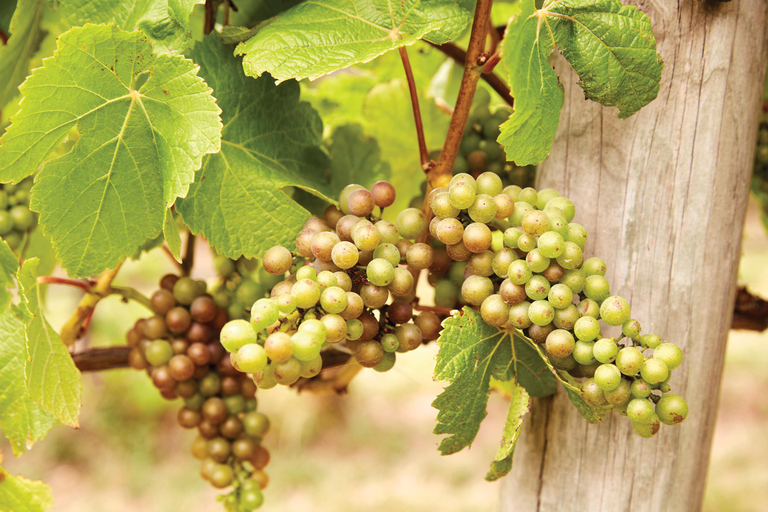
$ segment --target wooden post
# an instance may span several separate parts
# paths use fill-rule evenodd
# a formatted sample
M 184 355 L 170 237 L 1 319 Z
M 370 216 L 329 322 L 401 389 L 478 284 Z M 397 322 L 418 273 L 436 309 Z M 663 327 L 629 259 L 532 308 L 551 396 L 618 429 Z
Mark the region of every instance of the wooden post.
M 536 401 L 516 451 L 512 474 L 504 481 L 500 507 L 503 512 L 559 511 L 588 511 L 677 512 L 701 510 L 717 406 L 726 339 L 731 323 L 743 222 L 755 149 L 758 110 L 761 103 L 768 39 L 768 0 L 699 1 L 637 0 L 632 2 L 650 16 L 665 65 L 659 97 L 629 120 L 617 120 L 617 110 L 586 101 L 575 76 L 561 57 L 554 64 L 566 88 L 566 103 L 560 119 L 560 129 L 550 157 L 540 168 L 539 187 L 554 187 L 577 204 L 576 220 L 591 233 L 584 256 L 600 256 L 607 262 L 612 291 L 631 300 L 632 316 L 640 321 L 644 332 L 656 333 L 685 349 L 684 365 L 675 372 L 670 386 L 688 399 L 690 414 L 683 426 L 663 428 L 653 440 L 638 438 L 627 419 L 612 412 L 600 425 L 587 425 L 562 392 L 551 398 Z

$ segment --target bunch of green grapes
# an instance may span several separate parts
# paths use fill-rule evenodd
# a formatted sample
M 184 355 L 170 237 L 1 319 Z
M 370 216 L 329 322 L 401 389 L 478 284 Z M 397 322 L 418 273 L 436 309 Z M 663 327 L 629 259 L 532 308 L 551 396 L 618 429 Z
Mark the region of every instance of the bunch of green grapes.
M 630 317 L 630 305 L 624 298 L 611 294 L 604 261 L 598 258 L 584 260 L 583 251 L 587 238 L 586 228 L 574 222 L 575 209 L 572 202 L 551 189 L 536 190 L 532 188 L 505 187 L 496 173 L 486 172 L 475 178 L 467 174 L 454 175 L 448 188 L 433 189 L 429 199 L 435 217 L 430 226 L 431 233 L 446 246 L 447 254 L 454 260 L 466 263 L 460 294 L 464 302 L 477 308 L 485 322 L 496 327 L 518 329 L 535 342 L 541 344 L 551 364 L 556 368 L 587 379 L 583 384 L 584 398 L 595 406 L 609 405 L 631 418 L 635 432 L 649 438 L 657 433 L 661 423 L 672 425 L 681 423 L 689 412 L 684 398 L 669 393 L 671 372 L 681 364 L 683 355 L 679 347 L 652 334 L 642 334 L 639 322 Z M 622 327 L 619 339 L 601 335 L 603 326 Z M 491 227 L 497 228 L 495 244 Z
M 430 245 L 414 241 L 426 233 L 427 220 L 421 209 L 407 208 L 398 215 L 395 223 L 377 218 L 375 214 L 395 201 L 395 188 L 387 182 L 379 181 L 368 190 L 359 185 L 348 185 L 341 193 L 339 201 L 342 210 L 330 205 L 322 219 L 314 217 L 308 220 L 296 238 L 296 253 L 282 246 L 271 247 L 264 255 L 262 263 L 266 272 L 284 278 L 272 288 L 270 297 L 257 300 L 250 309 L 250 320 L 236 319 L 224 326 L 221 335 L 222 344 L 232 355 L 233 364 L 242 371 L 253 374 L 260 388 L 294 384 L 299 378 L 312 378 L 321 371 L 323 364 L 321 350 L 340 344 L 350 352 L 360 365 L 383 372 L 393 368 L 397 354 L 413 350 L 426 340 L 437 339 L 441 320 L 433 313 L 422 313 L 414 318 L 411 302 L 415 299 L 414 273 L 433 264 L 435 253 Z
M 6 241 L 12 250 L 20 248 L 25 235 L 32 231 L 37 224 L 37 217 L 29 208 L 30 193 L 33 183 L 33 178 L 29 177 L 16 184 L 0 184 L 0 237 Z
M 226 499 L 240 507 L 232 509 L 244 512 L 258 508 L 263 501 L 262 490 L 269 481 L 263 469 L 269 461 L 269 452 L 260 444 L 270 425 L 266 416 L 257 411 L 256 387 L 252 379 L 235 369 L 219 340 L 220 330 L 229 320 L 226 310 L 217 305 L 211 295 L 206 294 L 206 282 L 169 274 L 160 279 L 160 288 L 151 296 L 151 306 L 156 316 L 139 320 L 127 333 L 127 343 L 131 348 L 128 364 L 135 369 L 146 370 L 164 398 L 171 400 L 181 398 L 184 402 L 176 418 L 183 428 L 196 428 L 199 434 L 191 445 L 192 456 L 201 461 L 201 475 L 216 488 L 235 487 Z

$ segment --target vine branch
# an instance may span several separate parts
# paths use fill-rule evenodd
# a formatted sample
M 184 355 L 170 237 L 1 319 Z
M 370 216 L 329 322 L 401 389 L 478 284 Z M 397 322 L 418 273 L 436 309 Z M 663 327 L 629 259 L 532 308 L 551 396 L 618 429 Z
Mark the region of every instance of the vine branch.
M 438 163 L 428 174 L 429 184 L 433 187 L 446 186 L 452 174 L 452 169 L 456 159 L 479 78 L 482 74 L 482 64 L 481 60 L 485 47 L 488 24 L 487 20 L 490 14 L 492 0 L 477 0 L 476 8 L 469 42 L 464 62 L 464 71 L 454 111 Z
M 124 368 L 129 367 L 128 358 L 131 348 L 126 345 L 102 348 L 92 348 L 72 354 L 72 358 L 77 368 L 82 372 L 99 371 L 104 370 Z
M 79 288 L 87 293 L 91 291 L 94 282 L 92 282 L 81 280 L 66 278 L 51 276 L 39 276 L 36 281 L 41 284 L 57 284 L 75 287 Z
M 411 66 L 405 46 L 400 46 L 399 51 L 403 65 L 408 85 L 413 111 L 418 141 L 421 165 L 426 172 L 429 168 L 430 160 L 425 138 L 423 124 L 419 104 L 417 89 Z
M 110 294 L 112 290 L 111 284 L 122 265 L 122 261 L 113 269 L 108 269 L 101 273 L 94 284 L 82 298 L 71 318 L 65 324 L 62 328 L 60 334 L 62 340 L 66 346 L 71 346 L 77 339 L 81 338 L 86 329 L 86 323 L 92 314 L 99 301 Z
M 189 231 L 187 239 L 187 244 L 184 255 L 182 258 L 181 269 L 184 275 L 189 275 L 194 264 L 194 260 L 196 236 Z

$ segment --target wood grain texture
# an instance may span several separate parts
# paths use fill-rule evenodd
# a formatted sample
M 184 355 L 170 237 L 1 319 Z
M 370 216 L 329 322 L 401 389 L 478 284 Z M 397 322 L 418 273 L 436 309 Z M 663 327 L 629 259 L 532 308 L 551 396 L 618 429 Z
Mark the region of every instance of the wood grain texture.
M 687 397 L 691 413 L 681 427 L 666 427 L 652 440 L 636 437 L 628 420 L 613 412 L 600 425 L 587 425 L 561 390 L 553 399 L 537 400 L 517 448 L 512 474 L 503 482 L 501 508 L 503 512 L 556 511 L 585 511 L 680 512 L 701 510 L 718 399 L 725 345 L 733 310 L 741 236 L 753 159 L 768 40 L 768 0 L 734 0 L 728 3 L 711 3 L 694 0 L 631 1 L 651 17 L 665 66 L 658 98 L 630 119 L 618 121 L 616 110 L 585 101 L 575 75 L 561 57 L 553 62 L 566 88 L 566 100 L 552 154 L 540 168 L 539 187 L 554 187 L 577 204 L 576 220 L 591 233 L 585 256 L 597 255 L 606 260 L 613 292 L 628 298 L 644 332 L 653 332 L 684 347 L 685 365 L 673 373 L 672 390 Z

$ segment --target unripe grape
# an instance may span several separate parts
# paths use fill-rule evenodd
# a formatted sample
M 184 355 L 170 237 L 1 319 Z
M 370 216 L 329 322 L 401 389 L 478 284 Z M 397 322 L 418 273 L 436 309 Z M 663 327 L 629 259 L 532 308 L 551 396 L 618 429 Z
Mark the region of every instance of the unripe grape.
M 505 247 L 493 254 L 492 263 L 492 267 L 493 273 L 500 277 L 507 277 L 510 264 L 517 259 L 516 253 L 511 249 Z
M 550 284 L 543 276 L 535 275 L 525 284 L 525 290 L 528 297 L 533 301 L 545 299 L 550 290 Z
M 587 230 L 581 225 L 576 223 L 568 223 L 565 237 L 567 241 L 574 243 L 580 247 L 583 250 L 585 246 L 588 236 Z
M 670 343 L 662 343 L 653 351 L 653 358 L 664 362 L 669 370 L 673 370 L 680 366 L 684 357 L 681 349 L 677 345 Z
M 661 340 L 658 335 L 650 334 L 638 336 L 638 340 L 641 345 L 648 348 L 655 349 L 661 345 Z
M 536 204 L 538 200 L 538 194 L 534 188 L 530 187 L 527 187 L 520 190 L 519 201 L 523 201 L 528 203 L 532 205 Z
M 515 260 L 510 265 L 508 269 L 508 279 L 515 284 L 524 285 L 532 278 L 532 272 L 528 263 L 524 260 Z
M 472 274 L 485 277 L 489 277 L 493 275 L 493 251 L 485 251 L 481 253 L 473 254 L 468 262 L 467 267 L 471 270 Z
M 267 337 L 264 347 L 267 356 L 273 361 L 280 362 L 287 360 L 293 355 L 293 342 L 289 334 L 277 331 Z
M 532 324 L 528 314 L 531 303 L 527 301 L 511 306 L 509 313 L 509 321 L 511 325 L 519 329 L 529 328 Z
M 602 364 L 595 370 L 595 381 L 600 388 L 605 392 L 614 390 L 618 387 L 622 380 L 620 371 L 614 364 Z
M 399 296 L 403 296 L 407 295 L 412 291 L 414 284 L 413 275 L 407 270 L 397 266 L 394 270 L 394 276 L 392 281 L 388 287 L 389 291 L 394 295 Z
M 242 346 L 247 344 L 256 343 L 257 339 L 256 333 L 248 321 L 238 319 L 228 322 L 222 329 L 220 333 L 220 339 L 221 343 L 228 352 L 236 352 Z
M 400 238 L 400 235 L 395 224 L 387 220 L 382 219 L 376 222 L 374 226 L 379 234 L 381 244 L 388 244 L 395 245 Z
M 450 180 L 448 187 L 449 189 L 459 183 L 463 183 L 467 184 L 477 193 L 477 184 L 475 179 L 470 174 L 464 173 L 458 173 L 453 176 Z
M 512 227 L 504 231 L 503 241 L 506 246 L 513 249 L 517 248 L 517 242 L 520 237 L 524 234 L 523 231 L 516 227 Z
M 582 385 L 582 395 L 587 402 L 594 406 L 599 406 L 605 404 L 606 400 L 603 390 L 598 386 L 593 378 L 588 378 Z
M 554 308 L 545 300 L 537 300 L 532 302 L 528 310 L 528 315 L 532 323 L 541 326 L 547 325 L 552 322 L 555 312 Z
M 651 395 L 652 389 L 650 385 L 644 381 L 640 379 L 635 379 L 631 386 L 631 392 L 634 397 L 639 398 L 647 398 Z
M 598 321 L 594 318 L 590 316 L 584 316 L 577 320 L 574 326 L 574 333 L 578 339 L 585 341 L 594 341 L 600 334 L 600 326 Z
M 280 275 L 290 270 L 293 260 L 291 253 L 287 248 L 280 246 L 274 246 L 266 251 L 263 257 L 262 262 L 264 269 L 271 274 Z
M 645 423 L 652 421 L 655 414 L 653 403 L 649 399 L 635 398 L 629 402 L 627 409 L 627 415 L 632 422 Z
M 586 276 L 594 275 L 605 276 L 607 269 L 606 263 L 602 259 L 595 257 L 591 257 L 584 262 L 582 266 L 582 270 Z
M 345 310 L 347 306 L 347 293 L 341 288 L 336 286 L 332 286 L 323 291 L 320 300 L 321 306 L 327 313 L 338 314 Z
M 424 243 L 415 243 L 409 247 L 406 253 L 406 261 L 408 266 L 416 270 L 420 270 L 431 266 L 434 260 L 434 251 L 430 246 Z
M 279 317 L 279 312 L 277 304 L 273 300 L 264 298 L 266 299 L 260 299 L 254 303 L 251 309 L 251 323 L 255 333 L 265 329 L 277 321 Z
M 615 364 L 624 375 L 635 376 L 639 373 L 644 361 L 644 357 L 641 351 L 634 347 L 626 347 L 619 350 L 619 351 L 616 357 Z
M 388 261 L 382 258 L 375 258 L 368 264 L 366 271 L 366 276 L 371 283 L 377 286 L 384 287 L 389 285 L 394 280 L 394 269 L 392 264 Z
M 585 286 L 583 291 L 587 298 L 589 298 L 600 304 L 610 296 L 610 286 L 608 282 L 604 277 L 596 275 L 586 277 Z
M 529 266 L 533 272 L 539 273 L 544 271 L 548 267 L 550 263 L 550 259 L 546 257 L 541 253 L 539 249 L 533 248 L 526 256 L 526 261 L 528 262 Z
M 382 336 L 380 342 L 382 347 L 384 351 L 389 353 L 394 352 L 399 348 L 399 341 L 396 335 L 391 333 L 387 333 Z
M 498 194 L 493 197 L 494 202 L 496 206 L 496 214 L 495 218 L 500 220 L 508 218 L 514 211 L 514 202 L 508 195 L 504 194 Z
M 630 307 L 628 302 L 623 297 L 617 296 L 610 296 L 601 303 L 600 310 L 600 315 L 602 320 L 607 324 L 613 326 L 618 326 L 623 324 L 629 319 L 630 313 Z
M 500 327 L 508 322 L 509 318 L 509 305 L 506 304 L 500 295 L 496 294 L 491 294 L 481 303 L 480 312 L 483 319 L 488 324 L 496 327 Z
M 639 321 L 632 319 L 628 319 L 622 326 L 622 332 L 627 338 L 633 339 L 639 336 L 641 331 L 641 327 Z
M 303 279 L 295 282 L 291 290 L 291 296 L 295 301 L 298 308 L 307 309 L 314 307 L 320 299 L 321 291 L 320 287 L 316 282 L 309 279 Z
M 272 364 L 272 375 L 278 384 L 289 386 L 298 380 L 302 369 L 300 361 L 293 356 L 286 361 Z
M 570 223 L 573 219 L 575 215 L 575 208 L 573 204 L 569 199 L 562 197 L 555 197 L 549 201 L 545 207 L 545 211 L 551 208 L 559 208 L 563 213 L 566 219 L 566 221 Z
M 392 352 L 385 352 L 382 356 L 382 358 L 378 365 L 374 366 L 373 369 L 378 372 L 383 373 L 388 371 L 393 368 L 396 362 L 396 354 Z
M 688 414 L 688 406 L 686 401 L 678 395 L 669 393 L 661 397 L 655 407 L 655 411 L 661 422 L 667 425 L 676 425 L 684 421 Z
M 336 275 L 332 272 L 327 270 L 323 270 L 318 273 L 316 278 L 316 282 L 320 285 L 321 289 L 324 290 L 330 287 L 334 287 L 338 286 L 338 281 Z
M 319 337 L 309 332 L 303 331 L 298 331 L 292 335 L 292 339 L 294 347 L 292 357 L 293 357 L 300 361 L 309 361 L 318 355 L 322 347 L 322 342 Z
M 347 204 L 347 209 L 349 213 L 360 217 L 366 217 L 372 213 L 375 206 L 373 195 L 367 190 L 362 188 L 354 190 L 350 193 Z
M 491 196 L 486 194 L 477 194 L 474 201 L 468 208 L 468 213 L 471 219 L 476 222 L 488 223 L 495 219 L 497 210 L 496 205 Z
M 462 285 L 461 289 L 461 293 L 467 303 L 476 306 L 481 305 L 484 300 L 494 292 L 493 282 L 486 277 L 472 275 L 467 278 Z
M 545 212 L 537 210 L 531 210 L 525 214 L 522 220 L 522 226 L 524 231 L 531 236 L 539 237 L 548 231 L 550 227 L 550 219 Z
M 585 289 L 586 279 L 583 273 L 580 269 L 570 269 L 565 271 L 560 283 L 564 284 L 570 288 L 574 294 L 579 294 Z
M 575 369 L 578 365 L 572 355 L 570 355 L 564 358 L 557 358 L 549 354 L 548 358 L 551 364 L 555 369 L 563 371 L 570 371 Z
M 604 394 L 608 403 L 617 408 L 625 408 L 632 398 L 631 391 L 631 384 L 629 380 L 622 378 L 616 388 L 608 391 L 604 391 Z M 624 415 L 627 411 L 621 411 Z
M 579 302 L 577 307 L 579 312 L 581 316 L 588 316 L 597 319 L 599 316 L 599 306 L 594 300 L 590 299 L 584 299 Z
M 399 213 L 395 223 L 400 234 L 403 238 L 412 240 L 421 236 L 427 230 L 427 218 L 421 210 L 414 208 L 407 208 Z
M 564 245 L 563 253 L 557 257 L 557 261 L 564 269 L 574 269 L 580 266 L 583 260 L 583 253 L 580 247 L 572 242 L 566 241 Z
M 361 220 L 353 227 L 352 236 L 355 246 L 362 251 L 374 251 L 381 241 L 381 237 L 375 226 L 367 220 Z M 425 228 L 426 226 L 426 219 L 425 221 Z
M 515 185 L 510 185 L 503 188 L 502 193 L 510 196 L 516 203 L 519 199 L 519 195 L 522 190 L 521 186 Z
M 296 277 L 296 281 L 304 279 L 308 279 L 314 281 L 317 279 L 317 274 L 316 269 L 310 265 L 306 265 L 301 267 L 297 270 Z
M 537 244 L 536 238 L 530 235 L 523 233 L 517 240 L 517 248 L 524 252 L 528 252 L 536 248 L 536 242 Z
M 612 362 L 616 359 L 619 349 L 613 338 L 602 338 L 596 342 L 593 348 L 593 352 L 595 357 L 599 362 L 607 364 Z
M 642 365 L 640 372 L 643 380 L 652 385 L 659 384 L 667 380 L 669 374 L 669 370 L 665 363 L 661 360 L 652 358 L 646 360 Z
M 170 343 L 165 340 L 156 340 L 147 345 L 144 356 L 149 364 L 155 367 L 160 367 L 166 365 L 174 355 L 174 352 Z
M 430 207 L 437 218 L 444 219 L 457 217 L 459 215 L 460 209 L 454 206 L 452 202 L 448 191 L 446 191 L 435 194 L 430 201 Z
M 557 258 L 561 256 L 565 250 L 566 244 L 561 235 L 553 231 L 547 231 L 541 235 L 537 241 L 537 246 L 541 253 L 548 258 Z
M 644 422 L 633 422 L 632 425 L 635 432 L 640 436 L 644 438 L 650 438 L 656 435 L 660 429 L 660 422 L 658 417 L 655 413 L 648 421 Z
M 572 305 L 573 293 L 570 288 L 563 284 L 556 284 L 550 288 L 548 295 L 548 299 L 554 308 L 559 309 L 563 309 Z
M 594 342 L 578 340 L 575 343 L 573 351 L 573 357 L 580 365 L 591 365 L 597 362 L 593 352 Z
M 381 258 L 389 262 L 393 267 L 399 264 L 401 259 L 399 251 L 396 246 L 390 243 L 382 243 L 374 250 L 373 255 L 373 259 Z
M 534 207 L 530 204 L 521 200 L 515 201 L 513 212 L 510 216 L 509 219 L 510 224 L 515 227 L 522 226 L 522 222 L 525 215 L 529 212 L 534 210 Z
M 561 329 L 556 329 L 549 334 L 546 339 L 545 346 L 548 353 L 557 358 L 564 358 L 572 354 L 574 350 L 575 341 L 572 335 L 569 331 Z
M 501 178 L 496 174 L 492 172 L 482 172 L 476 179 L 477 190 L 478 194 L 486 194 L 491 196 L 495 196 L 502 193 L 503 185 Z
M 567 307 L 562 309 L 554 309 L 554 316 L 552 322 L 556 327 L 561 329 L 572 330 L 576 322 L 580 317 L 575 305 L 572 304 Z
M 492 239 L 491 231 L 486 224 L 475 222 L 466 227 L 463 234 L 463 244 L 468 250 L 474 253 L 479 253 L 489 249 L 491 245 Z
M 240 371 L 247 373 L 255 373 L 260 371 L 267 365 L 267 355 L 264 348 L 257 344 L 249 344 L 241 347 L 237 353 L 237 366 Z

